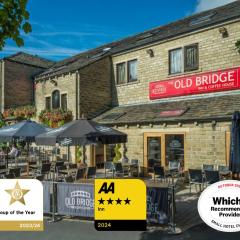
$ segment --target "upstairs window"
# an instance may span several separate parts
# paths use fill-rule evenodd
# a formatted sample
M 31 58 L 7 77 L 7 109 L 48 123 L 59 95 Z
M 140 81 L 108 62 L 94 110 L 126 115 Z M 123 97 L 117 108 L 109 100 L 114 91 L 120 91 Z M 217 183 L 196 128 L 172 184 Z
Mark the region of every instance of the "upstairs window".
M 45 108 L 46 110 L 50 110 L 51 108 L 51 97 L 49 96 L 50 97 L 46 97 L 45 100 Z
M 132 60 L 128 62 L 128 82 L 132 82 L 137 81 L 137 60 Z
M 190 71 L 199 69 L 198 68 L 199 63 L 198 56 L 198 44 L 192 44 L 194 45 L 185 46 L 184 49 L 184 57 L 185 55 L 184 62 L 184 67 L 185 71 Z
M 117 64 L 117 74 L 116 72 L 117 80 L 117 84 L 119 85 L 133 82 L 137 81 L 137 60 L 130 60 L 130 61 Z
M 67 109 L 67 94 L 61 94 L 61 107 L 65 112 Z
M 122 84 L 126 83 L 126 63 L 119 63 L 121 64 L 117 64 L 117 84 Z
M 184 48 L 180 48 L 171 50 L 169 52 L 169 74 L 179 74 L 179 73 L 191 71 L 196 70 L 199 68 L 199 59 L 198 44 L 194 44 L 186 46 Z
M 52 108 L 55 109 L 60 108 L 60 94 L 59 90 L 56 90 L 52 92 Z
M 182 48 L 178 48 L 180 49 L 175 49 L 170 51 L 169 54 L 169 60 L 170 74 L 174 74 L 181 73 L 182 71 L 182 61 L 183 63 L 182 59 L 183 57 Z

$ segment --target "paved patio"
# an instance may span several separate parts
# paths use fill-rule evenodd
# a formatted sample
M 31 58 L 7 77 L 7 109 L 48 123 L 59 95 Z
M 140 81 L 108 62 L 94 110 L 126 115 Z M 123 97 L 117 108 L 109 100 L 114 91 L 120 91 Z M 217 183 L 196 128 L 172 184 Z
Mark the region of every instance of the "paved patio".
M 183 232 L 192 227 L 200 224 L 203 223 L 198 213 L 197 207 L 198 199 L 200 195 L 200 192 L 196 192 L 195 188 L 194 190 L 193 188 L 191 195 L 189 192 L 189 188 L 187 184 L 184 184 L 176 193 L 176 221 L 177 227 L 181 229 Z

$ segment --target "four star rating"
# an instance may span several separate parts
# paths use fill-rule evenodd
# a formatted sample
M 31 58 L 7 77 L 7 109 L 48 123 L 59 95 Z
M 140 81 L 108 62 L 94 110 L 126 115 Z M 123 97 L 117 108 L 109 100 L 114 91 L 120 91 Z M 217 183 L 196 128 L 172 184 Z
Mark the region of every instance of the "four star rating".
M 110 198 L 106 199 L 104 199 L 102 198 L 98 200 L 100 206 L 101 204 L 103 205 L 105 204 L 110 205 L 114 205 L 115 202 L 115 205 L 130 205 L 131 201 L 131 200 L 127 198 L 125 199 L 119 199 L 121 198 L 115 199 L 116 200 Z

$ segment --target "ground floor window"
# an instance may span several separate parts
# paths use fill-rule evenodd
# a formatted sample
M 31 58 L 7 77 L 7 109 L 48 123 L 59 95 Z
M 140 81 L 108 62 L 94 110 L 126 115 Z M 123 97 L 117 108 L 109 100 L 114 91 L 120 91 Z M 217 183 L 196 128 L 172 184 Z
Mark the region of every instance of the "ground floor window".
M 144 136 L 144 164 L 151 172 L 151 170 L 155 164 L 159 164 L 165 167 L 169 166 L 170 162 L 176 162 L 180 164 L 182 168 L 184 168 L 185 142 L 185 134 L 183 133 L 169 134 L 171 133 L 145 133 Z

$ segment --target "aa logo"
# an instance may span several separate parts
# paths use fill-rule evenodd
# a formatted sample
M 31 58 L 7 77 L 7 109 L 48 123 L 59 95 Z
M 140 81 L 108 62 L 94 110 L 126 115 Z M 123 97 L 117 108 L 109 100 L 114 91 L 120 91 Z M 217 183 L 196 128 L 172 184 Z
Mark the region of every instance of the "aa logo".
M 103 191 L 105 194 L 108 194 L 110 191 L 113 195 L 114 193 L 114 182 L 111 182 L 108 186 L 108 183 L 106 182 L 104 182 L 101 187 L 99 191 L 98 192 L 100 195 Z

